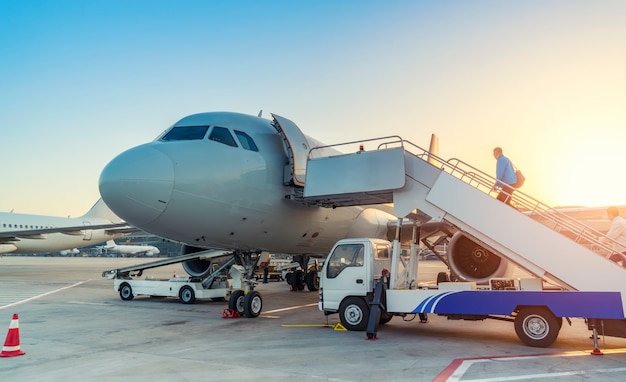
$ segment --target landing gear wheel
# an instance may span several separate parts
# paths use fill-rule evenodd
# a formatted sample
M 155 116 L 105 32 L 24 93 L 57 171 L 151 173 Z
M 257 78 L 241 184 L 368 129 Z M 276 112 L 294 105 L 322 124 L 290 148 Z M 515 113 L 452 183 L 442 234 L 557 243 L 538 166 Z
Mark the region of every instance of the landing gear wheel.
M 285 279 L 287 283 L 287 284 L 291 286 L 293 282 L 293 272 L 289 272 L 285 274 Z
M 123 283 L 120 288 L 119 290 L 120 298 L 125 301 L 129 301 L 133 299 L 134 297 L 131 286 L 127 283 Z
M 319 290 L 319 285 L 320 283 L 317 271 L 309 271 L 306 275 L 305 279 L 308 290 L 313 292 Z
M 370 311 L 368 305 L 363 298 L 355 297 L 347 297 L 341 304 L 339 309 L 340 321 L 345 328 L 352 331 L 363 331 L 366 329 L 369 318 Z
M 558 318 L 548 309 L 544 307 L 523 307 L 518 313 L 514 322 L 515 330 L 518 337 L 524 344 L 534 347 L 548 347 L 555 341 L 559 333 L 562 323 L 562 318 Z
M 256 291 L 251 291 L 245 296 L 244 301 L 244 312 L 245 316 L 249 318 L 253 318 L 258 317 L 261 312 L 263 303 L 262 304 L 262 299 L 260 293 Z
M 195 302 L 195 294 L 194 289 L 187 285 L 181 288 L 179 292 L 179 297 L 182 303 L 185 304 L 191 304 Z
M 245 295 L 244 291 L 240 290 L 236 290 L 231 293 L 231 295 L 229 299 L 229 309 L 236 311 L 241 316 L 244 312 L 244 303 Z
M 303 275 L 303 271 L 302 270 L 298 270 L 293 273 L 292 278 L 292 283 L 291 283 L 293 290 L 297 290 L 300 291 L 304 289 Z

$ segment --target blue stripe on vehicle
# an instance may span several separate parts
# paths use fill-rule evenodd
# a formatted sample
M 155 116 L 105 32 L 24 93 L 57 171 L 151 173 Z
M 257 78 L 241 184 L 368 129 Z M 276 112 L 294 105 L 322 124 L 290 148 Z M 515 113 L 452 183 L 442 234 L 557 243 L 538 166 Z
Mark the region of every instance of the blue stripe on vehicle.
M 569 291 L 455 291 L 442 293 L 429 297 L 419 303 L 412 313 L 462 314 L 483 315 L 510 315 L 519 306 L 546 306 L 558 317 L 572 317 L 618 319 L 625 319 L 621 297 L 619 292 L 591 292 Z
M 430 313 L 434 312 L 434 308 L 441 299 L 448 295 L 454 293 L 458 293 L 455 291 L 450 291 L 430 296 L 420 303 L 412 313 Z

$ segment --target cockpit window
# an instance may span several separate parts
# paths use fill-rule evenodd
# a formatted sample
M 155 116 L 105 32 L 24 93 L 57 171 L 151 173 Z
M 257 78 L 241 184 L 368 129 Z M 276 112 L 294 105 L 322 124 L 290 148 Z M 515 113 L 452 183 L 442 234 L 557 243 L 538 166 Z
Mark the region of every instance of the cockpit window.
M 221 127 L 213 127 L 213 129 L 208 139 L 215 141 L 234 147 L 238 147 L 234 139 L 228 129 Z
M 208 129 L 208 126 L 183 126 L 172 128 L 166 135 L 161 138 L 161 140 L 168 141 L 191 140 L 198 140 L 203 139 Z
M 238 139 L 244 149 L 252 151 L 258 152 L 258 149 L 252 138 L 247 134 L 243 132 L 236 130 L 234 132 Z

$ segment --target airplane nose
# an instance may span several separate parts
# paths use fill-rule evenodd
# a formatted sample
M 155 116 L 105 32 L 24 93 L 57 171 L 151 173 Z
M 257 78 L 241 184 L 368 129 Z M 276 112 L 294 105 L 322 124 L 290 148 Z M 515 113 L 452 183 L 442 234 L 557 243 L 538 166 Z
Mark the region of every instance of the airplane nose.
M 142 145 L 124 152 L 112 160 L 102 171 L 99 181 L 99 189 L 102 198 L 112 211 L 127 222 L 138 227 L 154 221 L 165 209 L 170 200 L 173 191 L 174 179 L 174 165 L 171 159 L 160 151 L 148 145 Z

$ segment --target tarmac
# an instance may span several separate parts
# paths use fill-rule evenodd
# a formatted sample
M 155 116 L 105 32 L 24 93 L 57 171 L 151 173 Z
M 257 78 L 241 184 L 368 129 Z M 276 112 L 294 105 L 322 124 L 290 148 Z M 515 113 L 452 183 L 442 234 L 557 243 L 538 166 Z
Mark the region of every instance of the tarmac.
M 257 286 L 263 297 L 263 312 L 259 318 L 223 319 L 222 313 L 228 302 L 204 300 L 186 305 L 173 298 L 138 297 L 131 301 L 122 301 L 113 287 L 113 281 L 102 277 L 102 271 L 152 260 L 120 258 L 49 258 L 0 256 L 0 335 L 6 335 L 14 312 L 19 315 L 20 348 L 26 355 L 0 359 L 0 381 L 7 381 L 264 381 L 526 381 L 623 381 L 626 377 L 626 338 L 602 337 L 598 348 L 604 355 L 591 355 L 593 344 L 583 320 L 573 319 L 570 327 L 565 320 L 557 341 L 550 348 L 534 348 L 523 345 L 514 333 L 513 323 L 495 320 L 472 321 L 452 321 L 430 314 L 428 323 L 419 323 L 419 319 L 407 322 L 398 317 L 379 329 L 377 341 L 366 340 L 365 333 L 335 330 L 331 327 L 340 321 L 336 314 L 326 318 L 317 308 L 318 293 L 314 292 L 291 292 L 285 282 L 274 281 Z M 146 271 L 143 276 L 166 277 L 184 274 L 181 264 Z M 420 276 L 434 279 L 442 264 L 436 261 L 421 262 Z

